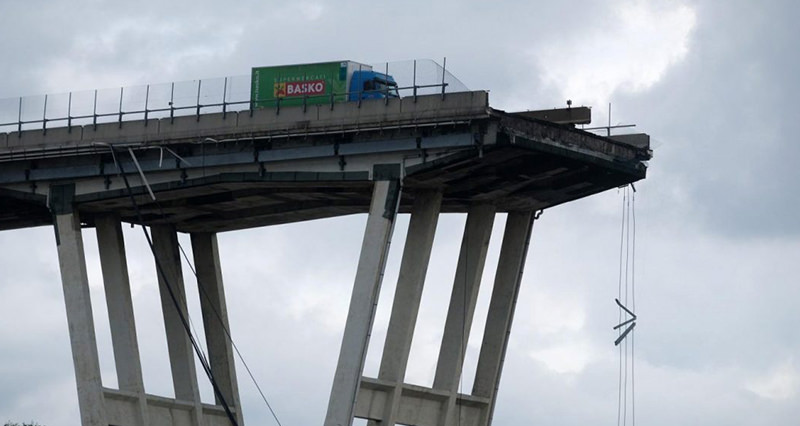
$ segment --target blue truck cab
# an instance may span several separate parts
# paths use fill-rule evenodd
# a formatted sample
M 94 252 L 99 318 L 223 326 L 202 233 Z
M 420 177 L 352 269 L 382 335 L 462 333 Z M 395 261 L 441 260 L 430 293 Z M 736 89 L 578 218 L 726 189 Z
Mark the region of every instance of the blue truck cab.
M 348 91 L 348 101 L 357 101 L 360 99 L 370 99 L 395 98 L 399 97 L 398 86 L 394 78 L 390 75 L 370 70 L 355 70 L 350 80 L 350 85 Z

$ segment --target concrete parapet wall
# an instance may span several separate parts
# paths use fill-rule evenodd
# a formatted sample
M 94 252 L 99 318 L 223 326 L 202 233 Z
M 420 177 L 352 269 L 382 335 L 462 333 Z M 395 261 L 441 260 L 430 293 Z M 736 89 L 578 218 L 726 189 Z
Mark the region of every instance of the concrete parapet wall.
M 160 119 L 150 119 L 148 120 L 141 120 L 118 123 L 110 123 L 98 124 L 95 129 L 94 125 L 83 126 L 82 139 L 80 145 L 93 142 L 114 143 L 127 143 L 146 142 L 158 139 Z M 59 142 L 54 140 L 47 145 Z
M 250 111 L 205 114 L 155 119 L 129 121 L 37 130 L 0 134 L 0 152 L 45 150 L 92 146 L 93 143 L 130 144 L 169 143 L 196 141 L 205 139 L 244 138 L 274 135 L 316 133 L 351 130 L 356 131 L 363 128 L 380 128 L 388 126 L 421 124 L 446 120 L 466 120 L 488 117 L 488 93 L 483 91 L 457 93 L 390 99 L 379 99 L 319 105 L 267 108 Z

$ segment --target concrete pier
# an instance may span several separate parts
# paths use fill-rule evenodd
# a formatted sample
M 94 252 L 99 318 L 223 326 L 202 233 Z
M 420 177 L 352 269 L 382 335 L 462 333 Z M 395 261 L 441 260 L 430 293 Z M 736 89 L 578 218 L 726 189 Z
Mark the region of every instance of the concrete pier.
M 387 343 L 396 338 L 388 335 L 383 354 L 381 370 L 377 379 L 363 377 L 355 416 L 369 419 L 370 425 L 393 424 L 412 424 L 424 426 L 485 426 L 491 424 L 501 372 L 523 269 L 531 236 L 533 211 L 514 212 L 508 213 L 495 279 L 474 385 L 471 394 L 459 394 L 465 352 L 471 328 L 480 281 L 484 267 L 495 211 L 492 205 L 475 205 L 470 209 L 465 229 L 434 381 L 431 388 L 404 383 L 404 372 L 388 369 L 384 370 L 384 366 L 405 365 L 408 347 L 399 347 Z M 409 299 L 404 296 L 396 296 L 392 314 L 407 311 L 400 304 Z M 417 244 L 406 244 L 404 260 L 409 250 L 418 248 Z M 408 311 L 417 311 L 412 297 Z M 389 333 L 398 330 L 390 324 Z M 406 343 L 410 346 L 411 338 L 410 334 Z M 420 254 L 414 250 L 412 256 Z M 412 233 L 410 226 L 409 239 Z
M 120 390 L 135 393 L 139 408 L 137 424 L 148 424 L 149 420 L 134 315 L 123 235 L 119 218 L 112 214 L 99 216 L 96 223 L 96 230 L 110 326 L 118 385 Z
M 504 360 L 511 331 L 512 322 L 533 227 L 534 212 L 512 212 L 508 214 L 488 313 L 473 387 L 472 395 L 490 399 L 489 408 L 483 414 L 479 425 L 490 425 L 492 418 Z
M 195 356 L 190 339 L 186 329 L 188 322 L 188 316 L 186 300 L 177 235 L 176 231 L 167 225 L 152 227 L 152 239 L 160 292 L 174 391 L 176 399 L 193 403 L 192 419 L 196 426 L 201 426 L 201 413 L 199 390 L 195 366 Z
M 348 426 L 352 423 L 354 407 L 362 375 L 379 293 L 393 228 L 399 189 L 398 183 L 386 180 L 375 183 L 357 270 L 346 323 L 325 422 L 325 426 Z
M 494 205 L 478 205 L 471 208 L 468 214 L 458 262 L 434 380 L 433 388 L 453 392 L 458 388 L 468 339 L 470 331 L 493 224 L 495 213 Z
M 216 233 L 192 233 L 191 237 L 192 249 L 198 284 L 201 295 L 200 300 L 207 345 L 209 362 L 221 394 L 227 404 L 236 407 L 240 407 L 240 401 L 236 373 L 235 362 L 229 329 L 228 314 L 222 277 L 222 272 Z M 242 426 L 243 422 L 241 410 L 236 410 L 237 423 Z M 220 398 L 215 395 L 216 404 L 221 404 Z
M 59 261 L 75 372 L 82 426 L 106 426 L 106 416 L 93 317 L 86 268 L 84 248 L 81 233 L 80 219 L 76 212 L 68 210 L 68 206 L 58 206 L 55 215 L 55 222 Z
M 438 220 L 442 197 L 441 190 L 421 190 L 416 192 L 401 262 L 398 280 L 380 366 L 378 378 L 396 384 L 388 396 L 390 400 L 386 407 L 383 424 L 395 424 L 402 394 L 402 384 L 404 380 L 415 327 Z M 378 425 L 372 419 L 369 425 Z

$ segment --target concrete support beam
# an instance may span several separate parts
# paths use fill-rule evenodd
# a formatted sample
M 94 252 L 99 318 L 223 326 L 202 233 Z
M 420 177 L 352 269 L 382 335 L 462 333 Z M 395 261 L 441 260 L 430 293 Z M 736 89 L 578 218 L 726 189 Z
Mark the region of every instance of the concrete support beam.
M 146 401 L 150 416 L 150 420 L 145 426 L 192 426 L 196 424 L 193 417 L 196 405 L 192 403 L 154 395 L 146 395 Z M 108 418 L 108 425 L 131 426 L 131 420 L 137 408 L 137 397 L 133 394 L 119 390 L 104 389 L 104 395 Z M 231 422 L 223 408 L 217 405 L 201 404 L 203 416 L 203 426 L 231 426 Z
M 462 410 L 457 410 L 458 387 L 462 373 L 464 359 L 469 337 L 494 219 L 495 215 L 495 206 L 483 204 L 473 206 L 469 209 L 452 292 L 433 385 L 433 389 L 449 392 L 449 397 L 444 404 L 443 414 L 439 424 L 449 426 L 463 423 L 471 418 Z
M 415 194 L 407 236 L 401 262 L 398 281 L 378 376 L 380 380 L 390 381 L 399 384 L 389 395 L 390 403 L 386 404 L 385 424 L 393 425 L 396 421 L 397 410 L 400 404 L 402 384 L 404 380 L 422 293 L 434 239 L 443 194 L 437 190 L 422 190 Z
M 210 366 L 220 391 L 227 404 L 235 410 L 238 424 L 243 425 L 232 345 L 229 335 L 229 326 L 216 233 L 191 233 L 192 249 L 200 294 L 200 298 Z M 217 405 L 221 403 L 219 397 L 215 395 Z
M 324 426 L 348 426 L 352 424 L 354 408 L 362 374 L 381 283 L 393 227 L 394 214 L 399 196 L 395 193 L 397 181 L 376 181 L 375 183 L 356 275 L 336 371 Z
M 201 416 L 200 401 L 193 351 L 190 340 L 176 305 L 176 300 L 184 318 L 188 319 L 186 299 L 182 273 L 177 234 L 169 225 L 160 225 L 151 227 L 155 253 L 155 257 L 169 354 L 175 398 L 179 400 L 195 403 L 194 418 L 197 426 L 201 425 L 200 420 Z
M 414 385 L 382 381 L 377 379 L 363 378 L 355 411 L 356 416 L 384 426 L 397 424 L 421 426 L 441 426 L 450 400 L 454 400 L 455 411 L 460 414 L 460 420 L 449 424 L 461 426 L 479 426 L 479 422 L 482 418 L 489 405 L 488 399 L 469 395 L 460 394 L 453 396 L 450 392 Z M 392 402 L 391 393 L 399 392 L 401 396 L 394 423 L 390 422 L 384 415 L 387 410 L 386 405 Z
M 470 208 L 468 214 L 452 292 L 434 380 L 433 388 L 455 392 L 457 390 L 476 303 L 490 238 L 496 209 L 491 205 L 477 205 Z
M 443 194 L 438 191 L 420 191 L 415 197 L 399 272 L 398 281 L 378 376 L 380 380 L 403 381 L 405 374 L 425 279 L 429 262 Z
M 138 394 L 139 409 L 137 425 L 149 424 L 145 394 L 130 287 L 123 235 L 119 218 L 114 215 L 102 215 L 96 217 L 95 223 L 110 326 L 115 363 L 119 389 Z
M 57 247 L 72 353 L 76 379 L 81 420 L 83 426 L 108 426 L 106 416 L 93 317 L 86 269 L 84 248 L 81 233 L 80 219 L 77 212 L 56 212 L 55 219 Z
M 481 421 L 480 425 L 489 425 L 491 422 L 504 359 L 509 339 L 512 322 L 533 226 L 533 212 L 512 212 L 508 215 L 492 294 L 472 394 L 475 396 L 489 398 L 490 406 L 486 416 Z

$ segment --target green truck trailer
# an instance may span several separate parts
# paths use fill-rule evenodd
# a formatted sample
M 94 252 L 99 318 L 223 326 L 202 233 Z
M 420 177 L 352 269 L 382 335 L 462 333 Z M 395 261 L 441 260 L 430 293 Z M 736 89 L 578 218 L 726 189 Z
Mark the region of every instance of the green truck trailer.
M 373 71 L 371 66 L 351 61 L 337 61 L 320 63 L 257 67 L 252 69 L 251 80 L 251 101 L 254 108 L 268 108 L 280 106 L 312 105 L 398 96 L 397 85 L 393 78 L 389 75 Z

